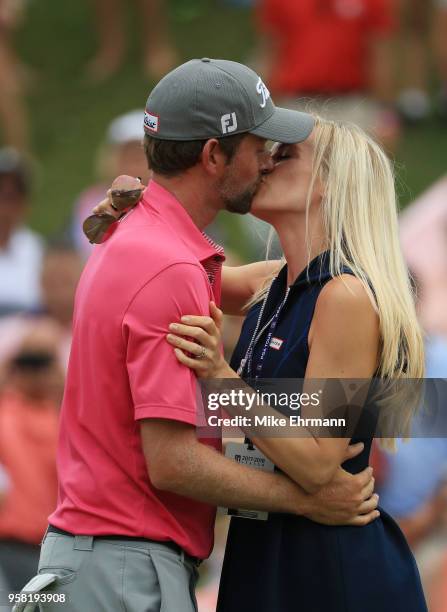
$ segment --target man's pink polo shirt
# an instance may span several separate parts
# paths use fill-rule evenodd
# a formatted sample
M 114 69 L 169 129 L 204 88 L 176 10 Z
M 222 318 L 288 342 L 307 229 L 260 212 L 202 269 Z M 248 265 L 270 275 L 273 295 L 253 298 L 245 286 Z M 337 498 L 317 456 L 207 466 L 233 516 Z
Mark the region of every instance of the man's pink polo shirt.
M 167 342 L 168 325 L 185 314 L 209 314 L 209 300 L 220 300 L 222 252 L 201 233 L 180 203 L 170 193 L 155 182 L 150 182 L 143 199 L 118 225 L 115 232 L 103 245 L 96 247 L 85 268 L 76 293 L 72 345 L 62 410 L 58 455 L 59 492 L 57 509 L 49 518 L 50 524 L 75 534 L 100 535 L 123 535 L 175 542 L 191 555 L 205 559 L 212 550 L 215 507 L 155 489 L 151 483 L 141 446 L 139 419 L 164 418 L 196 425 L 196 377 L 191 370 L 177 362 L 172 348 Z M 205 443 L 220 449 L 220 441 L 206 439 Z

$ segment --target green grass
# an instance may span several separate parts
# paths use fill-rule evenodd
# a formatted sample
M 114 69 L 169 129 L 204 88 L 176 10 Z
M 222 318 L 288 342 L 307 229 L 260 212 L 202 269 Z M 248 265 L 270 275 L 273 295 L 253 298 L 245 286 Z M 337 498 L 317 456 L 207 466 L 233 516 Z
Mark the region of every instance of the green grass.
M 18 37 L 18 46 L 23 60 L 39 72 L 39 79 L 28 96 L 28 100 L 34 152 L 38 162 L 37 181 L 34 194 L 31 221 L 35 228 L 47 235 L 57 233 L 69 217 L 73 201 L 81 190 L 95 180 L 94 161 L 97 148 L 110 121 L 119 114 L 143 106 L 153 84 L 143 76 L 140 58 L 140 31 L 136 14 L 129 10 L 128 33 L 132 38 L 125 67 L 110 81 L 93 87 L 83 82 L 83 68 L 95 49 L 95 36 L 91 22 L 91 6 L 88 0 L 34 0 L 30 3 L 27 19 Z M 205 56 L 226 58 L 242 61 L 248 56 L 254 39 L 249 12 L 226 7 L 217 0 L 171 0 L 170 13 L 174 38 L 182 59 Z M 407 203 L 447 169 L 446 130 L 434 122 L 426 127 L 407 131 L 397 156 L 403 204 Z
M 398 189 L 401 205 L 405 206 L 442 175 L 447 173 L 447 126 L 434 119 L 426 125 L 409 128 L 404 134 L 396 156 L 396 167 L 398 175 Z

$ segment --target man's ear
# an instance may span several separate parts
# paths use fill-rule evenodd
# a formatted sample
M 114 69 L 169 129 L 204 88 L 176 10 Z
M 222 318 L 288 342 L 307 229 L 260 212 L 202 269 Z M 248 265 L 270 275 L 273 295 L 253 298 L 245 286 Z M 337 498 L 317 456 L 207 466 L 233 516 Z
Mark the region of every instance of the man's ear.
M 217 139 L 210 139 L 205 144 L 202 150 L 201 161 L 202 166 L 205 171 L 206 172 L 216 177 L 220 177 L 224 171 L 227 164 L 227 160 L 226 156 L 222 150 Z

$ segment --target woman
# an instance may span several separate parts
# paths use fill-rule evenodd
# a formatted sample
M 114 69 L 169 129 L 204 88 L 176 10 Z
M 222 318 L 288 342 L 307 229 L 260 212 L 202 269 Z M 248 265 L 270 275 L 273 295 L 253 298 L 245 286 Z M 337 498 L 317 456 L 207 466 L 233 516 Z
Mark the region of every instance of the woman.
M 300 378 L 313 379 L 378 377 L 383 379 L 420 378 L 424 375 L 422 340 L 414 309 L 408 277 L 399 248 L 394 182 L 390 164 L 380 147 L 357 127 L 317 119 L 313 134 L 302 144 L 279 146 L 274 153 L 275 171 L 265 178 L 252 207 L 252 214 L 270 223 L 278 233 L 287 264 L 280 268 L 279 262 L 226 269 L 223 280 L 223 310 L 231 314 L 242 313 L 248 301 L 250 306 L 230 366 L 225 362 L 218 348 L 221 313 L 212 305 L 213 318 L 189 316 L 180 323 L 174 321 L 167 339 L 173 346 L 179 361 L 194 369 L 199 377 L 232 378 Z M 285 612 L 300 610 L 307 612 L 421 612 L 427 610 L 414 558 L 397 524 L 382 510 L 381 517 L 362 528 L 324 526 L 301 517 L 274 514 L 266 521 L 232 519 L 223 569 L 218 608 L 219 612 L 236 612 L 251 609 L 261 612 Z M 302 487 L 311 492 L 329 482 L 340 464 L 349 439 L 313 438 L 256 438 L 258 448 Z M 367 466 L 372 441 L 368 439 L 362 454 L 342 467 L 356 474 Z

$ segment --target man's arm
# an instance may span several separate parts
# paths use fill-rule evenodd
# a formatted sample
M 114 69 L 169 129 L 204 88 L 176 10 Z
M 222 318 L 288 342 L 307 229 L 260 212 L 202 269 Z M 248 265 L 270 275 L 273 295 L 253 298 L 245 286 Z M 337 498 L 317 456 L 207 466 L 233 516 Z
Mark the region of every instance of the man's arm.
M 141 422 L 142 443 L 147 463 L 149 477 L 155 487 L 209 503 L 240 507 L 244 505 L 281 512 L 297 512 L 301 501 L 299 488 L 283 475 L 257 474 L 247 468 L 235 465 L 229 460 L 196 439 L 195 428 L 197 417 L 197 381 L 194 372 L 180 365 L 166 339 L 170 322 L 191 311 L 200 314 L 210 310 L 206 275 L 199 266 L 186 263 L 178 263 L 168 267 L 141 289 L 132 301 L 123 320 L 123 337 L 126 343 L 126 361 L 136 420 Z M 240 478 L 235 478 L 240 469 Z
M 4 469 L 0 463 L 0 512 L 2 507 L 2 506 L 6 498 L 8 487 L 9 489 L 9 478 L 6 471 Z
M 262 510 L 300 514 L 307 510 L 306 497 L 286 476 L 258 471 L 238 464 L 230 460 L 215 450 L 197 440 L 194 427 L 180 422 L 158 419 L 142 420 L 141 427 L 142 445 L 148 467 L 149 477 L 154 487 L 210 504 L 231 507 L 244 507 Z
M 141 439 L 151 481 L 155 488 L 195 499 L 210 504 L 236 508 L 245 508 L 302 515 L 325 524 L 338 524 L 365 525 L 378 516 L 376 509 L 378 498 L 372 495 L 374 482 L 370 468 L 355 477 L 340 469 L 332 483 L 315 495 L 310 495 L 284 475 L 279 473 L 267 473 L 237 464 L 197 440 L 193 427 L 179 422 L 155 419 L 141 421 Z M 348 450 L 349 458 L 360 451 L 351 446 Z

